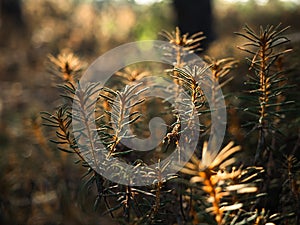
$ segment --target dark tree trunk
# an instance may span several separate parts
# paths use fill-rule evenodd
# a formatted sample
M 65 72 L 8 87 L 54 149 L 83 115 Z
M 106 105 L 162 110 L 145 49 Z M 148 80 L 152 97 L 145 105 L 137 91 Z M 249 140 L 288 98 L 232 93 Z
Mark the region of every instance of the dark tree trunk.
M 202 42 L 204 46 L 202 47 L 207 48 L 210 42 L 214 40 L 215 36 L 213 30 L 212 24 L 213 22 L 212 7 L 211 0 L 173 0 L 173 3 L 177 17 L 177 25 L 183 33 L 188 33 L 192 34 L 197 32 L 202 31 L 207 38 Z
M 14 24 L 23 26 L 23 20 L 22 11 L 21 0 L 0 0 L 0 23 L 3 27 L 3 24 L 9 21 L 10 22 L 14 23 Z

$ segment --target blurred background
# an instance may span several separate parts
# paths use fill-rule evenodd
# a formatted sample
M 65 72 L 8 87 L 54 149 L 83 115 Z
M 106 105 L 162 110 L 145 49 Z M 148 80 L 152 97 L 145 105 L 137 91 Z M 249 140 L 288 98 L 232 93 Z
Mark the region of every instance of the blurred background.
M 96 190 L 84 188 L 83 174 L 87 171 L 74 163 L 77 158 L 60 152 L 48 140 L 52 134 L 46 129 L 40 127 L 40 111 L 53 111 L 59 97 L 46 66 L 48 54 L 56 55 L 63 50 L 72 51 L 88 64 L 106 51 L 126 42 L 159 38 L 158 33 L 162 30 L 172 31 L 178 24 L 182 31 L 192 33 L 203 31 L 208 39 L 203 43 L 204 53 L 216 58 L 233 57 L 240 60 L 240 67 L 233 72 L 234 79 L 225 90 L 233 94 L 243 89 L 243 83 L 247 69 L 243 59 L 245 55 L 236 48 L 243 40 L 232 32 L 240 31 L 245 23 L 256 29 L 261 25 L 282 23 L 284 27 L 290 25 L 291 27 L 287 32 L 294 50 L 287 63 L 295 67 L 299 63 L 300 37 L 300 0 L 183 0 L 63 0 L 0 0 L 0 224 L 75 224 L 112 224 L 108 217 L 99 217 L 105 208 L 101 206 L 97 212 L 93 211 Z M 240 121 L 231 119 L 228 139 L 235 139 L 239 145 L 244 137 L 240 129 Z M 239 104 L 233 100 L 232 104 Z M 236 113 L 233 109 L 232 116 Z

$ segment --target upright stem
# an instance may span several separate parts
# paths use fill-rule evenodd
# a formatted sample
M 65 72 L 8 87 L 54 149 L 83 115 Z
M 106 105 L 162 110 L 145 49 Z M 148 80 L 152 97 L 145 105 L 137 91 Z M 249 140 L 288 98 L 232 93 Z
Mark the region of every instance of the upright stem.
M 260 66 L 259 76 L 260 78 L 260 86 L 261 96 L 259 97 L 260 107 L 259 129 L 259 134 L 257 148 L 255 158 L 255 162 L 257 162 L 265 146 L 265 135 L 264 131 L 266 127 L 266 115 L 267 117 L 266 107 L 268 100 L 268 88 L 267 75 L 266 62 L 267 64 L 266 47 L 267 47 L 265 42 L 264 37 L 262 37 L 260 49 L 259 57 L 261 61 Z
M 265 125 L 266 109 L 266 105 L 268 101 L 267 85 L 266 78 L 267 73 L 266 68 L 266 57 L 265 53 L 266 49 L 265 48 L 265 44 L 263 43 L 261 47 L 260 55 L 261 61 L 261 69 L 259 73 L 260 79 L 260 87 L 262 94 L 263 95 L 259 97 L 260 105 L 260 117 L 259 122 L 262 127 L 266 126 Z

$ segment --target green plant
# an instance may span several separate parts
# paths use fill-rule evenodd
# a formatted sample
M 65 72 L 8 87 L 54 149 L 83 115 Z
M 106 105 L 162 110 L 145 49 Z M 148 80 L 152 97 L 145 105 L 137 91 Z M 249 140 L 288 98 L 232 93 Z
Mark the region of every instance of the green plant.
M 190 55 L 198 52 L 203 37 L 201 32 L 191 36 L 187 34 L 182 35 L 177 27 L 174 33 L 164 32 L 163 36 L 168 40 L 172 47 L 166 50 L 166 57 L 171 56 L 173 66 L 161 71 L 157 79 L 171 79 L 175 85 L 166 90 L 174 100 L 174 105 L 169 105 L 160 100 L 146 98 L 145 78 L 151 75 L 151 71 L 146 71 L 144 65 L 134 65 L 138 68 L 129 67 L 117 72 L 113 78 L 118 82 L 112 82 L 106 87 L 99 87 L 99 83 L 92 83 L 87 87 L 81 87 L 78 82 L 82 66 L 79 59 L 72 54 L 61 54 L 56 58 L 50 55 L 51 71 L 55 76 L 63 101 L 54 113 L 43 112 L 44 125 L 55 128 L 56 136 L 51 141 L 56 144 L 59 150 L 77 155 L 81 164 L 87 168 L 86 179 L 86 187 L 96 186 L 97 192 L 94 206 L 95 211 L 102 201 L 108 210 L 103 214 L 108 214 L 121 224 L 228 224 L 232 225 L 284 223 L 286 215 L 290 213 L 281 211 L 282 214 L 275 214 L 260 204 L 261 199 L 268 198 L 271 193 L 262 188 L 265 175 L 270 169 L 263 164 L 259 165 L 243 166 L 239 159 L 240 146 L 234 146 L 232 141 L 219 152 L 216 146 L 215 134 L 219 130 L 212 130 L 209 114 L 216 109 L 209 106 L 204 91 L 210 85 L 211 95 L 211 105 L 217 105 L 220 100 L 216 93 L 232 79 L 228 75 L 238 62 L 231 58 L 217 60 L 212 57 L 206 56 L 207 65 L 199 65 L 192 61 L 188 61 Z M 254 56 L 250 60 L 250 68 L 254 70 L 255 76 L 247 83 L 254 86 L 247 98 L 249 105 L 245 110 L 255 115 L 258 120 L 251 123 L 258 132 L 258 144 L 255 162 L 266 152 L 278 151 L 275 136 L 284 112 L 283 106 L 292 103 L 281 96 L 281 91 L 289 87 L 286 83 L 284 74 L 280 67 L 273 67 L 280 58 L 290 49 L 276 52 L 275 48 L 287 42 L 286 38 L 280 36 L 285 29 L 277 31 L 278 27 L 270 26 L 261 30 L 259 35 L 246 26 L 246 34 L 239 34 L 251 41 L 241 48 Z M 168 128 L 164 138 L 160 141 L 159 145 L 146 154 L 137 153 L 123 144 L 125 139 L 130 140 L 138 134 L 143 137 L 150 135 L 147 126 L 152 116 L 160 116 L 167 121 Z M 119 171 L 117 176 L 128 179 L 128 185 L 113 182 L 94 170 L 98 163 L 98 152 L 104 153 L 107 159 L 116 158 L 136 168 L 141 168 L 145 179 L 150 177 L 154 179 L 151 185 L 136 187 L 130 184 L 131 178 L 120 164 L 101 164 L 100 170 Z M 185 142 L 192 141 L 194 136 L 199 138 L 195 154 L 180 172 L 162 177 L 163 173 L 172 161 L 163 162 L 170 152 L 176 149 L 178 157 L 187 151 L 186 146 L 179 141 L 185 131 L 184 126 L 192 130 Z M 284 185 L 288 184 L 291 193 L 298 199 L 295 204 L 299 204 L 299 184 L 296 159 L 292 156 L 287 158 L 288 165 L 286 169 L 288 176 Z M 158 165 L 155 169 L 143 171 L 144 166 L 154 162 Z M 74 133 L 87 137 L 87 142 L 81 142 L 75 139 Z M 213 134 L 212 145 L 208 146 L 206 139 L 209 132 Z M 193 106 L 183 112 L 176 110 L 180 105 Z M 89 129 L 89 123 L 96 123 L 95 129 Z M 186 91 L 186 96 L 180 93 L 179 87 Z M 194 118 L 199 118 L 200 124 L 194 123 Z M 92 159 L 92 165 L 87 162 L 87 157 Z M 133 135 L 128 133 L 129 128 L 133 130 Z M 247 49 L 248 45 L 256 49 Z M 95 142 L 91 141 L 98 135 Z M 269 154 L 266 160 L 271 160 Z M 95 111 L 91 108 L 96 105 Z M 250 108 L 252 102 L 256 103 Z M 72 107 L 76 109 L 74 114 Z M 270 141 L 265 139 L 271 137 Z
M 252 58 L 247 58 L 249 65 L 249 70 L 254 72 L 252 75 L 248 75 L 248 80 L 245 84 L 250 88 L 247 96 L 242 96 L 243 99 L 247 100 L 247 105 L 243 110 L 252 115 L 253 120 L 249 120 L 245 126 L 252 126 L 250 133 L 257 131 L 257 146 L 253 164 L 264 165 L 267 171 L 262 189 L 270 195 L 274 194 L 279 195 L 281 199 L 286 199 L 284 180 L 288 179 L 287 173 L 282 173 L 279 165 L 284 161 L 283 167 L 292 168 L 297 159 L 292 156 L 285 157 L 290 153 L 286 142 L 282 142 L 286 137 L 287 131 L 285 126 L 287 113 L 292 110 L 296 110 L 295 102 L 287 99 L 285 91 L 292 88 L 296 85 L 290 85 L 287 81 L 288 70 L 283 67 L 283 62 L 286 54 L 293 50 L 284 46 L 289 40 L 282 34 L 290 27 L 280 28 L 281 24 L 277 26 L 260 27 L 259 32 L 256 32 L 247 25 L 244 28 L 245 33 L 236 33 L 249 41 L 238 49 L 240 49 L 250 54 Z M 299 212 L 299 201 L 297 195 L 293 195 L 296 199 L 295 203 L 289 203 L 296 207 L 296 210 L 282 210 L 287 214 L 291 212 Z M 260 203 L 265 206 L 269 204 L 279 205 L 280 199 L 276 198 L 272 200 L 267 198 L 266 203 Z M 292 222 L 299 223 L 299 216 Z M 295 189 L 294 186 L 291 191 Z
M 283 98 L 283 92 L 292 86 L 287 84 L 285 75 L 286 71 L 283 70 L 279 64 L 282 57 L 293 49 L 280 49 L 280 47 L 290 41 L 281 34 L 288 29 L 288 27 L 281 29 L 279 24 L 277 27 L 269 26 L 265 28 L 261 27 L 259 33 L 255 33 L 250 27 L 246 26 L 244 29 L 246 33 L 236 33 L 250 41 L 238 48 L 252 55 L 252 58 L 247 59 L 250 65 L 249 69 L 254 71 L 254 76 L 249 76 L 249 80 L 245 83 L 251 87 L 247 98 L 253 105 L 249 105 L 243 110 L 250 113 L 257 118 L 257 121 L 250 122 L 248 125 L 253 125 L 253 130 L 258 130 L 258 140 L 255 158 L 256 163 L 260 159 L 262 155 L 270 154 L 271 150 L 276 145 L 276 134 L 279 133 L 279 121 L 284 118 L 284 113 L 286 113 L 285 105 L 294 103 Z M 275 133 L 274 135 L 270 135 L 270 133 Z M 269 157 L 265 155 L 265 159 Z M 269 136 L 273 136 L 270 139 Z

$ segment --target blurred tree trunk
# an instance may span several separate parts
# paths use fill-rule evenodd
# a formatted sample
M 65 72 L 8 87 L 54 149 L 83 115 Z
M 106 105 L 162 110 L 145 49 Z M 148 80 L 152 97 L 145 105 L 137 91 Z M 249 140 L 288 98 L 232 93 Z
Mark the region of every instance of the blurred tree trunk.
M 208 47 L 209 43 L 213 41 L 215 37 L 213 30 L 213 23 L 212 4 L 211 0 L 173 0 L 173 3 L 177 17 L 177 25 L 183 33 L 187 33 L 193 34 L 197 32 L 202 31 L 207 38 L 207 39 L 202 42 L 205 50 Z
M 21 0 L 0 0 L 0 20 L 1 25 L 7 21 L 9 20 L 12 21 L 17 24 L 22 25 L 23 25 L 22 9 L 21 4 Z
M 22 10 L 22 0 L 0 0 L 0 50 L 3 55 L 5 55 L 5 61 L 0 61 L 0 70 L 2 71 L 0 75 L 0 79 L 10 80 L 16 80 L 19 74 L 22 67 L 21 64 L 25 61 L 22 61 L 27 51 L 28 46 L 28 40 L 29 36 L 26 24 L 24 21 Z
M 6 46 L 12 44 L 10 43 L 14 43 L 15 46 L 16 41 L 21 40 L 26 38 L 27 31 L 25 22 L 24 21 L 22 10 L 22 1 L 20 0 L 0 0 L 0 32 L 1 46 Z

